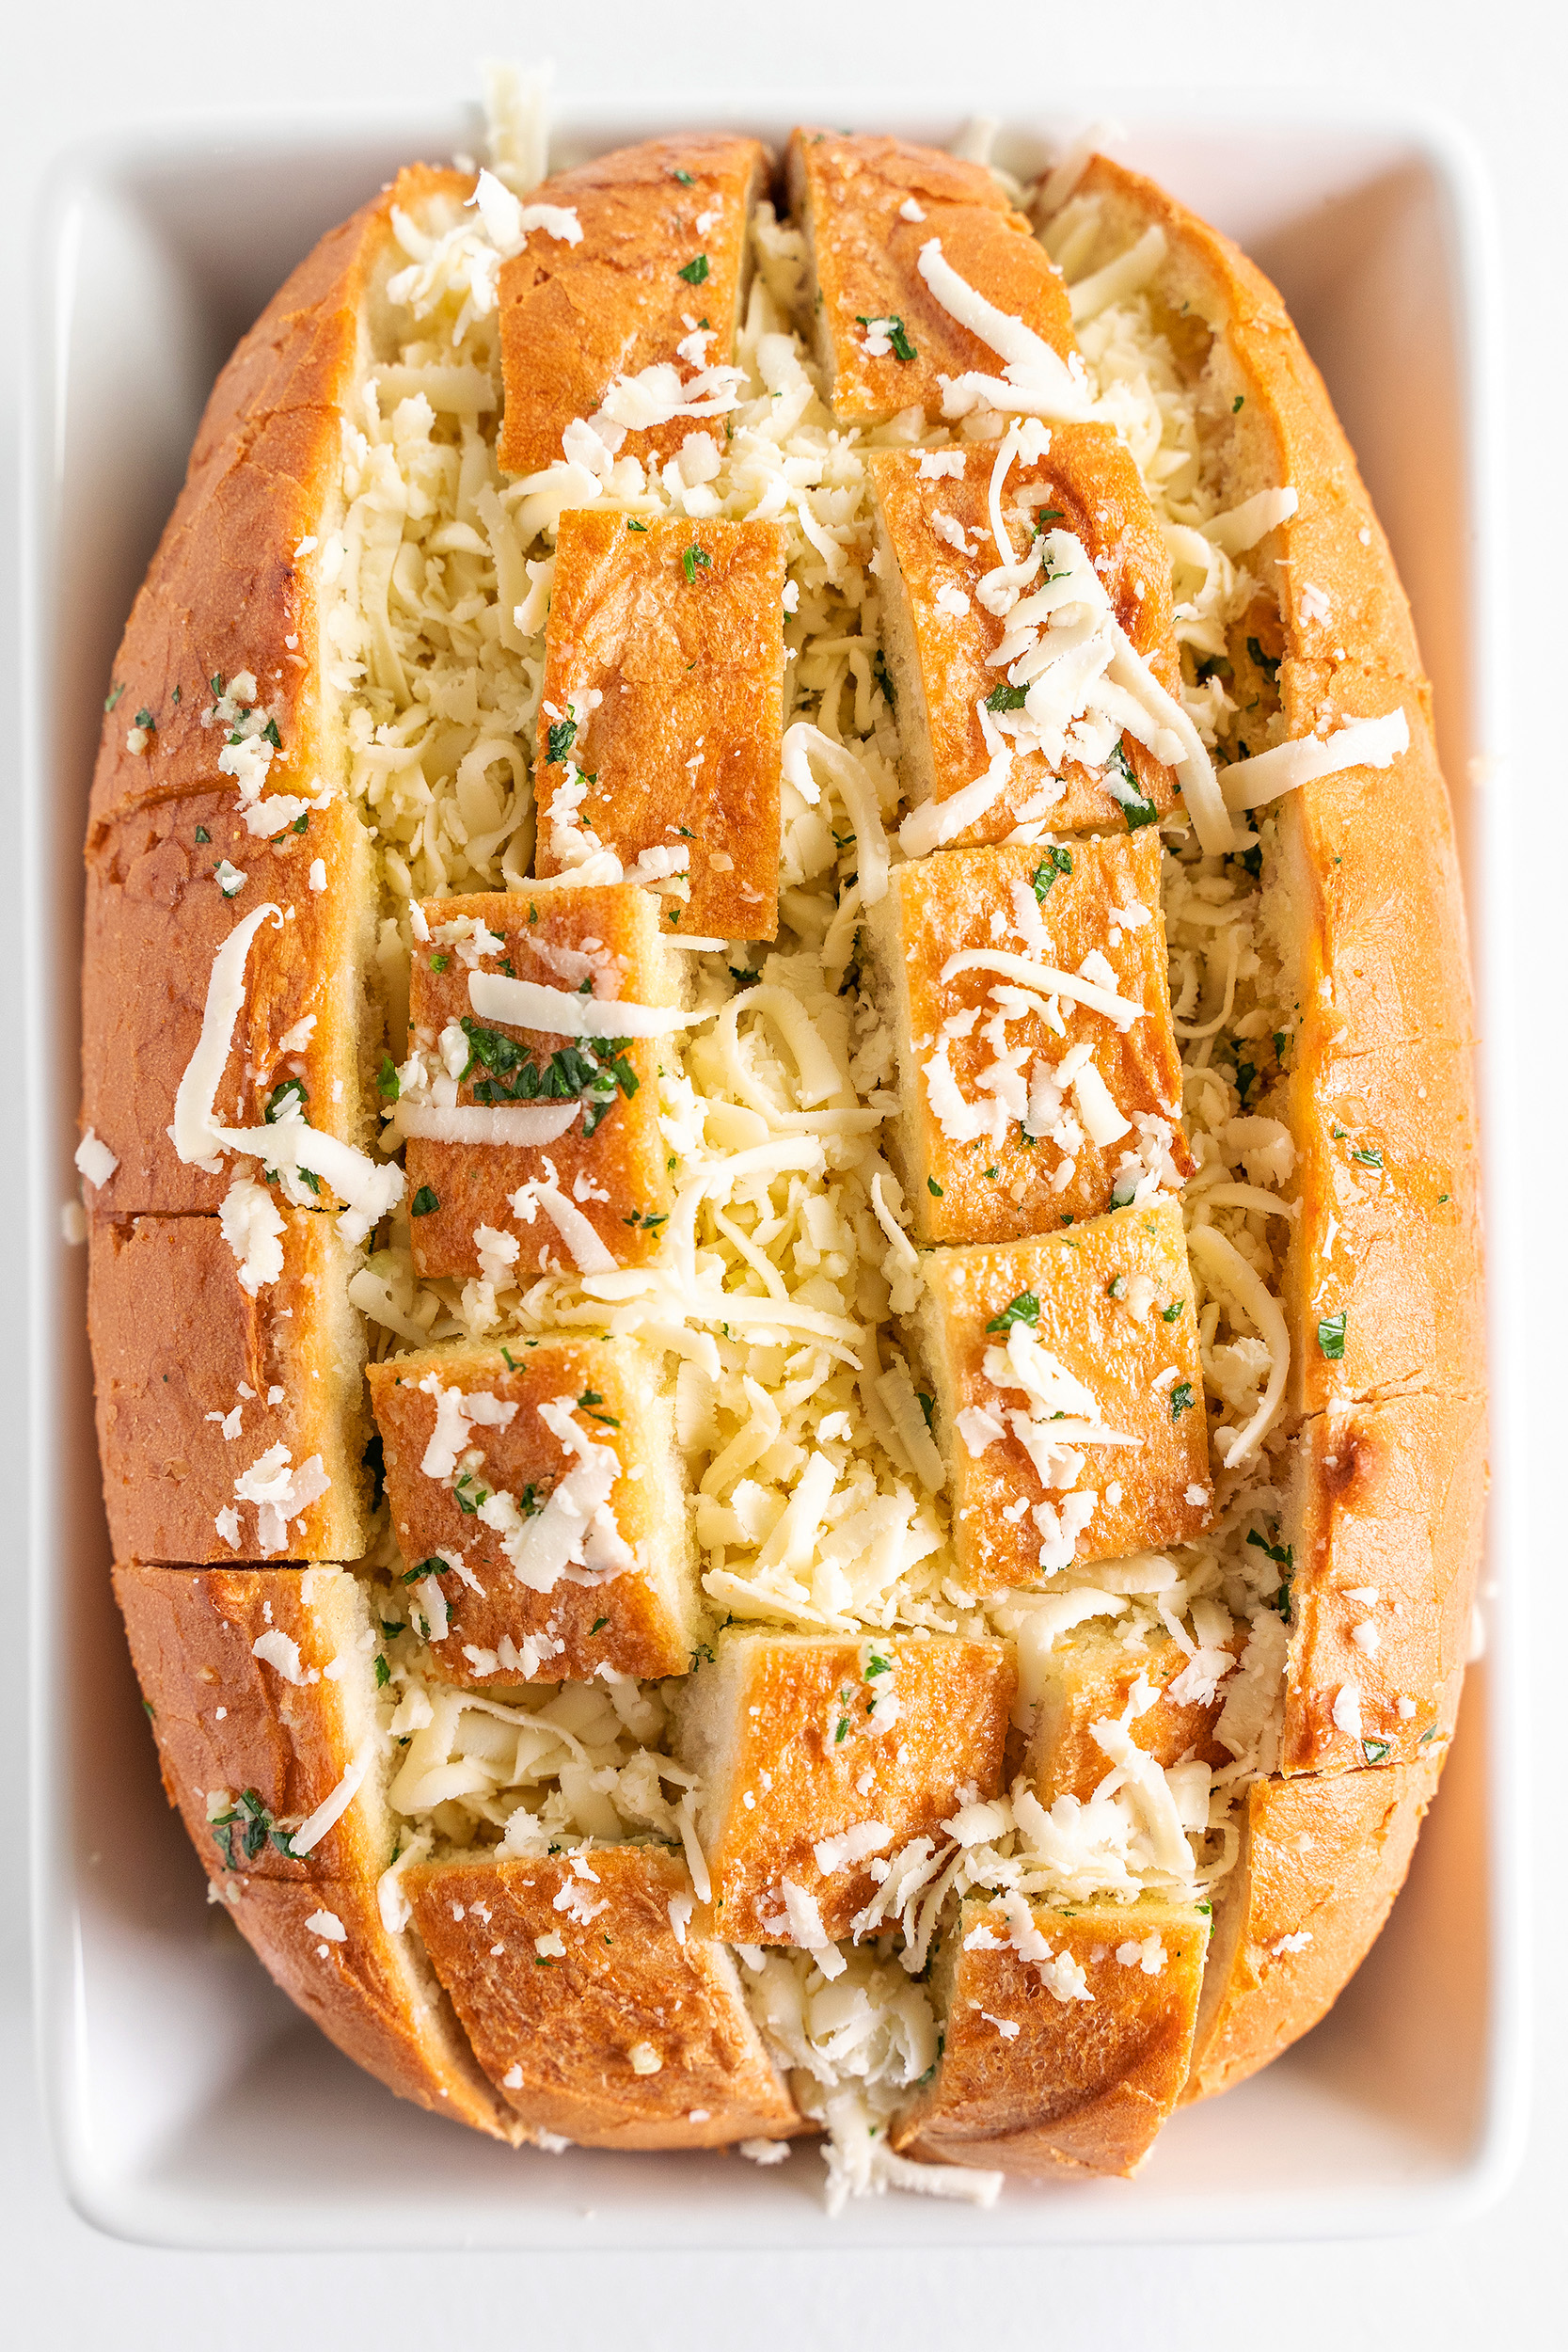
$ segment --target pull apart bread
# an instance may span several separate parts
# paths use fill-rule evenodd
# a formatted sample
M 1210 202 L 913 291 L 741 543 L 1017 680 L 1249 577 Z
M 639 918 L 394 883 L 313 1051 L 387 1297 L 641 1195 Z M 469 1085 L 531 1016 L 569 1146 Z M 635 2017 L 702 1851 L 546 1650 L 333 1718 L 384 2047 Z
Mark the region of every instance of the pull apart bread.
M 221 374 L 112 677 L 88 820 L 83 1136 L 100 1439 L 118 1593 L 169 1794 L 239 1931 L 332 2041 L 398 2092 L 513 2143 L 786 2153 L 792 2135 L 822 2134 L 832 2199 L 893 2185 L 989 2201 L 1005 2172 L 1132 2171 L 1177 2105 L 1244 2078 L 1321 2017 L 1387 1915 L 1455 1725 L 1486 1474 L 1471 1017 L 1450 818 L 1405 597 L 1323 389 L 1271 286 L 1225 239 L 1104 156 L 1022 188 L 984 167 L 886 138 L 798 131 L 782 163 L 741 136 L 658 138 L 532 184 L 515 119 L 489 171 L 409 168 L 300 265 Z

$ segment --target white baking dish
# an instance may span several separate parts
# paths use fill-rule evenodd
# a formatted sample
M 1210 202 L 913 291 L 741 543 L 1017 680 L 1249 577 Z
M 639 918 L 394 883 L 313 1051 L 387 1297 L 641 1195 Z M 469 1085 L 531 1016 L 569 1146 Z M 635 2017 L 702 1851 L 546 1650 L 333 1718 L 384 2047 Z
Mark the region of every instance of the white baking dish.
M 197 2247 L 934 2246 L 1386 2233 L 1467 2212 L 1497 2193 L 1513 2161 L 1522 2100 L 1521 1741 L 1515 1595 L 1500 1593 L 1443 1788 L 1389 1929 L 1326 2023 L 1251 2085 L 1173 2122 L 1137 2182 L 1009 2189 L 990 2214 L 895 2197 L 824 2220 L 814 2152 L 766 2174 L 734 2157 L 511 2153 L 401 2104 L 346 2061 L 275 1991 L 224 1916 L 203 1904 L 200 1867 L 164 1801 L 108 1582 L 84 1324 L 85 1252 L 61 1241 L 60 1205 L 74 1195 L 80 842 L 100 707 L 123 617 L 179 483 L 197 417 L 218 365 L 291 265 L 403 160 L 474 145 L 471 119 L 385 113 L 237 126 L 198 141 L 150 133 L 58 167 L 39 220 L 27 492 L 29 1059 L 33 1389 L 34 1838 L 40 2033 L 49 2114 L 69 2195 L 85 2217 L 128 2238 Z M 1384 117 L 1242 117 L 1137 113 L 1117 150 L 1239 237 L 1279 281 L 1340 408 L 1413 596 L 1458 815 L 1481 979 L 1491 1133 L 1503 1135 L 1510 946 L 1501 914 L 1510 814 L 1486 779 L 1504 749 L 1490 275 L 1485 199 L 1467 152 L 1431 122 Z M 1496 1446 L 1491 1560 L 1525 1558 L 1507 1333 L 1517 1328 L 1513 1208 L 1499 1149 L 1489 1172 Z M 681 119 L 750 128 L 777 142 L 799 118 L 878 125 L 945 144 L 961 116 L 816 97 L 693 105 Z M 555 159 L 566 162 L 674 123 L 667 109 L 564 112 Z M 1047 138 L 1084 119 L 1068 105 L 1019 117 L 997 151 L 1017 168 L 1037 169 Z

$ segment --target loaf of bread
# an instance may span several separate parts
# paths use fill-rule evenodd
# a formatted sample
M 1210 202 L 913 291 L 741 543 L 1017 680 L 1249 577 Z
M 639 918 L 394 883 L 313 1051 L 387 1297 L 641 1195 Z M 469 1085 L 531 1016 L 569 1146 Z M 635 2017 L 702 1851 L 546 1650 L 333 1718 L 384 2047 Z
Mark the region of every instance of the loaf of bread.
M 1178 2106 L 1244 2078 L 1323 2014 L 1387 1915 L 1455 1728 L 1486 1477 L 1479 1218 L 1464 912 L 1426 684 L 1394 564 L 1323 386 L 1273 288 L 1227 240 L 1104 155 L 1066 164 L 1036 186 L 894 138 L 800 129 L 780 159 L 738 135 L 662 136 L 531 184 L 515 123 L 486 170 L 411 167 L 302 262 L 222 372 L 111 678 L 87 831 L 83 1138 L 100 1441 L 119 1597 L 166 1781 L 220 1901 L 277 1980 L 349 2056 L 400 2094 L 517 2146 L 823 2148 L 831 2200 L 894 2185 L 989 2201 L 1005 2176 L 1133 2170 Z

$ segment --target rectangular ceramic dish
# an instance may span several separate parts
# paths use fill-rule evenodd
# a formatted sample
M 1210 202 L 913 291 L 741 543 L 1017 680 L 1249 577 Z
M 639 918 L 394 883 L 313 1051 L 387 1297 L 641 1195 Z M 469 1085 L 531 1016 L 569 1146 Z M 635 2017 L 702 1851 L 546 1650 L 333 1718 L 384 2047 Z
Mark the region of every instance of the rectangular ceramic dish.
M 1515 1593 L 1491 1601 L 1489 1655 L 1472 1673 L 1453 1757 L 1390 1926 L 1326 2022 L 1269 2071 L 1222 2101 L 1178 2115 L 1137 2181 L 1008 2190 L 991 2213 L 892 2197 L 823 2218 L 820 2161 L 808 2146 L 766 2174 L 733 2156 L 511 2153 L 401 2104 L 336 2053 L 271 1985 L 224 1916 L 203 1903 L 200 1867 L 163 1799 L 108 1581 L 84 1320 L 86 1253 L 62 1240 L 61 1205 L 74 1197 L 82 829 L 102 698 L 123 618 L 179 484 L 198 416 L 220 362 L 293 264 L 404 160 L 475 146 L 473 119 L 410 113 L 240 125 L 196 139 L 150 131 L 57 167 L 37 225 L 26 533 L 28 975 L 35 1894 L 40 2037 L 48 2110 L 67 2191 L 83 2216 L 130 2239 L 203 2248 L 983 2245 L 1367 2233 L 1423 2226 L 1486 2202 L 1513 2166 L 1520 2110 L 1523 1800 Z M 1504 865 L 1521 847 L 1502 787 L 1501 570 L 1487 206 L 1469 154 L 1440 126 L 1390 117 L 1247 117 L 1136 114 L 1115 149 L 1241 240 L 1278 282 L 1336 399 L 1413 598 L 1459 822 L 1481 992 L 1484 1096 L 1495 1138 L 1509 1092 Z M 552 161 L 562 163 L 679 124 L 744 128 L 780 144 L 794 121 L 816 118 L 948 143 L 960 111 L 879 111 L 871 96 L 844 93 L 560 116 Z M 1508 1342 L 1517 1305 L 1513 1212 L 1500 1150 L 1488 1169 L 1495 1445 L 1490 1574 L 1525 1558 Z M 1000 136 L 998 159 L 1029 173 L 1086 109 L 1022 110 Z

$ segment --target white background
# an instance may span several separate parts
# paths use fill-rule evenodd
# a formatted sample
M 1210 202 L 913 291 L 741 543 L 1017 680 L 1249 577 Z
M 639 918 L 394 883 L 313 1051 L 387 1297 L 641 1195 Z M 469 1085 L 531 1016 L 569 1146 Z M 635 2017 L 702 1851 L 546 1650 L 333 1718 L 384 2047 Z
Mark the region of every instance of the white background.
M 1496 2211 L 1437 2238 L 1338 2245 L 913 2257 L 732 2255 L 595 2257 L 591 2266 L 535 2255 L 238 2257 L 161 2253 L 105 2241 L 72 2216 L 54 2181 L 32 2072 L 21 1855 L 13 1855 L 0 1948 L 0 2322 L 15 2344 L 182 2352 L 188 2346 L 544 2344 L 569 2352 L 620 2331 L 641 2351 L 736 2347 L 993 2344 L 1184 2347 L 1376 2345 L 1380 2352 L 1561 2344 L 1568 2336 L 1568 2177 L 1555 2109 L 1568 2095 L 1568 2035 L 1560 1988 L 1565 1942 L 1555 1590 L 1564 1567 L 1553 1471 L 1568 1451 L 1549 1343 L 1567 1304 L 1554 1208 L 1568 1115 L 1560 1081 L 1564 760 L 1545 688 L 1561 675 L 1560 579 L 1568 504 L 1560 446 L 1568 346 L 1562 99 L 1568 91 L 1568 15 L 1546 0 L 1305 0 L 1300 7 L 990 0 L 965 8 L 821 0 L 726 11 L 664 0 L 602 0 L 565 8 L 283 0 L 238 10 L 175 0 L 78 6 L 36 0 L 4 30 L 5 137 L 0 142 L 0 318 L 25 317 L 27 235 L 40 172 L 61 146 L 121 128 L 349 102 L 471 95 L 484 56 L 553 55 L 563 90 L 620 96 L 820 81 L 828 118 L 839 84 L 1021 112 L 1031 103 L 1114 113 L 1118 90 L 1240 94 L 1265 119 L 1277 96 L 1437 105 L 1468 130 L 1485 160 L 1498 205 L 1507 344 L 1502 376 L 1513 590 L 1515 914 L 1532 1038 L 1530 1109 L 1513 1122 L 1540 1227 L 1538 1379 L 1531 1381 L 1535 1545 L 1491 1571 L 1533 1588 L 1539 1631 L 1531 1680 L 1543 1877 L 1532 1932 L 1538 1994 L 1529 2140 L 1521 2172 Z M 0 1482 L 14 1538 L 0 1559 L 0 1623 L 8 1634 L 0 1778 L 22 1815 L 22 1266 L 0 1285 L 17 1327 L 0 1330 Z M 8 555 L 0 577 L 0 713 L 14 714 L 15 575 Z M 21 1209 L 16 1158 L 0 1152 L 0 1249 L 16 1258 Z M 19 349 L 0 337 L 0 438 L 15 445 Z M 0 725 L 0 777 L 15 819 L 14 722 Z M 15 547 L 15 469 L 0 477 L 0 536 Z

